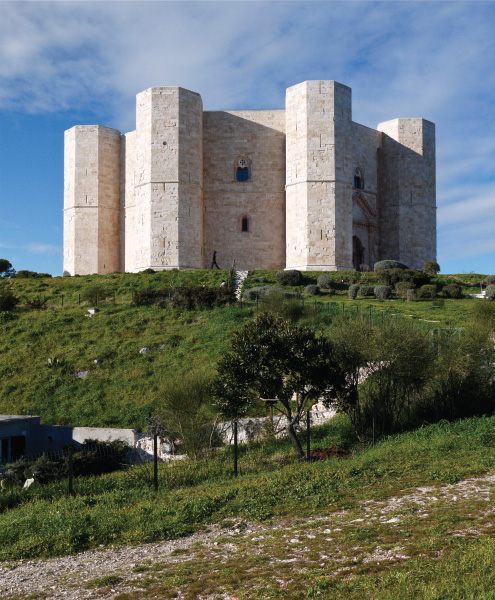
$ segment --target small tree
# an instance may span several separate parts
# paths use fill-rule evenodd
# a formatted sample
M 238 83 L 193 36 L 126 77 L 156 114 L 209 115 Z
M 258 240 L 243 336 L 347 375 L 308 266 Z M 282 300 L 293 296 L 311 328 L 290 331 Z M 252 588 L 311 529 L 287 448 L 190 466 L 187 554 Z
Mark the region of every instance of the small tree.
M 427 273 L 431 275 L 435 275 L 440 271 L 440 267 L 438 263 L 435 261 L 428 261 L 424 263 L 423 270 Z
M 13 274 L 15 274 L 15 270 L 13 268 L 11 263 L 6 259 L 0 259 L 0 276 L 4 277 L 8 277 Z
M 226 418 L 237 419 L 244 415 L 258 399 L 277 399 L 275 409 L 287 418 L 287 432 L 298 458 L 305 456 L 296 431 L 296 427 L 304 413 L 320 398 L 327 404 L 331 403 L 337 392 L 345 388 L 346 380 L 344 372 L 341 368 L 334 346 L 327 338 L 317 337 L 312 330 L 288 322 L 267 313 L 261 313 L 238 332 L 234 332 L 229 351 L 218 364 L 218 375 L 212 387 L 216 404 Z

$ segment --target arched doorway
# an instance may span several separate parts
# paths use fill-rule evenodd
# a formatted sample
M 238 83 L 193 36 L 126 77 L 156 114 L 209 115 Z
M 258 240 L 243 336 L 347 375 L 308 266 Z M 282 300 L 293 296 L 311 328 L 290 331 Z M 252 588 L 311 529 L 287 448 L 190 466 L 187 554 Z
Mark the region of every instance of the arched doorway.
M 362 264 L 364 264 L 364 248 L 360 240 L 357 236 L 353 236 L 353 264 L 355 271 L 359 271 Z

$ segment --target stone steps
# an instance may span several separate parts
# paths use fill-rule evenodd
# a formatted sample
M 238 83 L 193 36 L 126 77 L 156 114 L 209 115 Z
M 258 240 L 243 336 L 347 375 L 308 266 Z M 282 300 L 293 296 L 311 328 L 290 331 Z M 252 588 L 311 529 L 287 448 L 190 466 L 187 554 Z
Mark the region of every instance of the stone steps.
M 236 299 L 240 301 L 242 290 L 242 285 L 248 274 L 248 273 L 247 269 L 246 271 L 236 271 L 235 274 L 234 278 L 233 285 L 235 291 Z

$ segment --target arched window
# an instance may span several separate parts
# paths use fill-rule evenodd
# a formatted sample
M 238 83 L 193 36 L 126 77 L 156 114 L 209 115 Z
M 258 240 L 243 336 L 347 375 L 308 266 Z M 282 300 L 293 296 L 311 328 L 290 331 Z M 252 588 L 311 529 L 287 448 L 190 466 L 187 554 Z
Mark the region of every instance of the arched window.
M 356 168 L 354 174 L 354 182 L 353 184 L 355 189 L 364 189 L 364 179 L 361 170 L 358 168 Z
M 243 216 L 241 219 L 240 228 L 241 232 L 249 232 L 249 219 L 247 216 Z
M 235 162 L 235 177 L 238 182 L 247 182 L 250 178 L 250 161 L 246 157 L 242 156 L 237 158 Z

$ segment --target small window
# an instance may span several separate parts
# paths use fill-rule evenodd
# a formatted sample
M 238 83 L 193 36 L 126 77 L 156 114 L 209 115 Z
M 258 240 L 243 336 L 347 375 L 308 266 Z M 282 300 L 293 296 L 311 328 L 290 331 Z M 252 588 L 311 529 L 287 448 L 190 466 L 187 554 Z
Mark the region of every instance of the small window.
M 244 156 L 240 156 L 235 160 L 234 167 L 234 174 L 236 182 L 245 182 L 249 180 L 251 176 L 250 169 L 251 171 L 251 164 L 249 159 Z
M 249 221 L 248 217 L 242 217 L 241 222 L 241 232 L 249 232 Z
M 360 169 L 356 168 L 354 175 L 354 188 L 359 189 L 364 189 L 364 180 Z
M 238 167 L 237 170 L 237 181 L 240 182 L 248 181 L 249 177 L 249 171 L 248 167 Z

